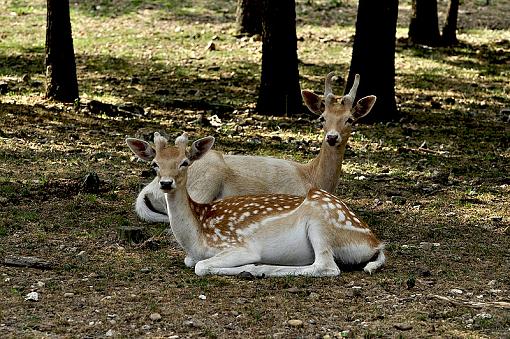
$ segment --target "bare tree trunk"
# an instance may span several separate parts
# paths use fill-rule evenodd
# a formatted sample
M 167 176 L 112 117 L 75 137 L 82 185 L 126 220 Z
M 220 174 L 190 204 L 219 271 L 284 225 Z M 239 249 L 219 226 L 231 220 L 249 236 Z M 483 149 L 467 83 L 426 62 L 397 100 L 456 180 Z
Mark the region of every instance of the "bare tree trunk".
M 72 102 L 79 97 L 73 44 L 70 19 L 69 1 L 47 0 L 47 17 L 46 40 L 45 52 L 46 56 L 45 62 L 46 68 L 46 97 L 65 102 Z
M 458 42 L 456 34 L 457 28 L 458 11 L 459 5 L 459 0 L 450 0 L 448 11 L 445 24 L 442 31 L 442 41 L 443 45 L 448 46 L 454 45 Z
M 256 109 L 260 113 L 270 115 L 292 115 L 303 110 L 302 101 L 300 92 L 297 50 L 295 0 L 262 0 L 263 17 L 262 24 L 262 67 L 258 101 Z
M 410 21 L 409 32 L 408 34 L 410 42 L 420 44 L 431 46 L 437 46 L 441 43 L 438 19 L 437 0 L 412 0 L 412 16 Z
M 357 99 L 369 95 L 377 95 L 377 100 L 370 114 L 363 118 L 362 123 L 393 120 L 398 117 L 399 113 L 397 109 L 395 97 L 395 49 L 396 27 L 398 8 L 398 0 L 373 1 L 369 0 L 359 0 L 355 35 L 348 81 L 346 85 L 346 92 L 352 87 L 355 74 L 360 74 L 360 83 L 357 93 Z
M 262 22 L 261 15 L 262 11 L 261 4 L 261 0 L 237 0 L 236 27 L 238 34 L 254 35 L 262 33 Z

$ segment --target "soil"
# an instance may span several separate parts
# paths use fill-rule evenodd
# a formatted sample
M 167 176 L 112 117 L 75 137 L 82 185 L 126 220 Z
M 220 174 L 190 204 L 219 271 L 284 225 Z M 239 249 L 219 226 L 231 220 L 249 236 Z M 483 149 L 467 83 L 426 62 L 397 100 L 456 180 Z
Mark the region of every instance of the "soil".
M 357 269 L 343 271 L 338 278 L 297 277 L 257 279 L 250 277 L 198 277 L 183 264 L 184 253 L 163 224 L 149 224 L 138 219 L 132 206 L 139 190 L 153 178 L 148 164 L 136 161 L 123 141 L 128 136 L 150 140 L 154 130 L 174 137 L 187 130 L 193 139 L 207 135 L 215 135 L 218 149 L 235 154 L 260 154 L 307 161 L 319 152 L 321 131 L 315 117 L 307 114 L 278 118 L 255 115 L 249 93 L 232 91 L 219 98 L 212 82 L 224 87 L 232 79 L 219 76 L 216 69 L 203 70 L 207 80 L 181 78 L 175 73 L 173 85 L 158 76 L 148 83 L 146 77 L 110 76 L 97 80 L 122 100 L 84 98 L 75 104 L 62 104 L 43 99 L 43 83 L 20 79 L 34 61 L 27 57 L 19 70 L 12 65 L 15 76 L 0 74 L 12 94 L 0 94 L 0 338 L 120 337 L 211 338 L 250 337 L 301 338 L 384 337 L 510 338 L 510 173 L 510 158 L 509 85 L 502 80 L 509 63 L 510 44 L 505 37 L 491 42 L 463 42 L 455 49 L 434 49 L 432 58 L 447 59 L 453 54 L 470 60 L 456 64 L 461 68 L 474 67 L 487 76 L 463 83 L 414 78 L 397 69 L 399 103 L 403 116 L 400 121 L 357 127 L 351 138 L 344 162 L 344 174 L 336 192 L 371 228 L 387 245 L 387 266 L 370 276 Z M 31 256 L 50 262 L 50 267 L 18 267 L 1 264 L 9 256 Z M 140 227 L 148 238 L 137 245 L 118 238 L 121 227 Z M 486 22 L 486 9 L 460 18 L 464 28 Z M 314 76 L 306 80 L 319 92 L 322 88 L 322 68 L 302 66 Z M 427 54 L 426 48 L 399 44 L 397 51 L 401 56 Z M 256 93 L 254 73 L 240 86 Z M 502 11 L 494 22 L 506 24 L 501 30 L 508 30 L 508 17 Z M 96 81 L 84 67 L 78 71 L 81 80 Z M 137 81 L 141 81 L 146 91 L 131 95 Z M 321 1 L 316 7 L 300 4 L 307 10 L 328 10 Z M 124 73 L 123 65 L 116 65 L 107 71 Z M 26 300 L 30 292 L 38 293 L 38 301 Z M 468 2 L 467 8 L 477 8 L 478 3 Z M 478 98 L 464 95 L 477 90 Z M 352 4 L 342 11 L 352 13 Z

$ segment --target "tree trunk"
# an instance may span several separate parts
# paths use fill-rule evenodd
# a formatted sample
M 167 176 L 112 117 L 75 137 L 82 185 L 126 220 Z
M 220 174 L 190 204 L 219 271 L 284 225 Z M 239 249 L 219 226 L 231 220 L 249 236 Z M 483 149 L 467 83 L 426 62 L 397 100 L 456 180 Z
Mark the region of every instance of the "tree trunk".
M 297 50 L 295 0 L 261 0 L 262 6 L 262 65 L 259 95 L 256 108 L 259 113 L 269 115 L 292 115 L 303 110 L 302 101 L 300 92 Z
M 446 46 L 450 46 L 454 45 L 458 42 L 456 34 L 457 26 L 458 12 L 459 4 L 459 0 L 450 0 L 447 15 L 445 24 L 442 31 L 442 43 Z
M 65 102 L 72 102 L 79 97 L 74 53 L 70 19 L 69 1 L 47 0 L 47 17 L 46 40 L 46 57 L 45 61 L 46 71 L 46 80 L 47 84 L 46 91 L 46 97 Z
M 236 19 L 236 25 L 237 33 L 240 34 L 253 35 L 262 33 L 261 8 L 261 0 L 238 0 L 237 4 Z
M 360 82 L 357 94 L 357 99 L 369 95 L 377 95 L 377 100 L 370 114 L 360 120 L 365 123 L 393 120 L 397 118 L 399 114 L 396 106 L 395 93 L 395 48 L 396 28 L 398 9 L 398 0 L 377 1 L 367 0 L 359 0 L 355 34 L 351 62 L 348 79 L 346 86 L 346 93 L 352 86 L 355 74 L 360 74 Z
M 438 46 L 441 41 L 439 29 L 437 4 L 437 0 L 412 0 L 412 14 L 408 34 L 410 42 L 420 44 L 431 46 Z

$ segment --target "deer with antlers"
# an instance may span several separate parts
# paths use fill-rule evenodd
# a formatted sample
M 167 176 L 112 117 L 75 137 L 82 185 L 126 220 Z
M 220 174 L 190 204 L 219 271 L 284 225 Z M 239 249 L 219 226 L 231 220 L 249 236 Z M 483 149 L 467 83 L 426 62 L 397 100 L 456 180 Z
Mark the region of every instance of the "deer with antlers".
M 188 136 L 184 134 L 177 138 L 174 145 L 169 145 L 167 139 L 156 132 L 154 136 L 154 157 L 152 161 L 156 169 L 159 188 L 163 192 L 169 214 L 171 229 L 176 239 L 186 252 L 185 265 L 195 268 L 196 275 L 235 275 L 245 272 L 261 277 L 297 275 L 316 276 L 335 276 L 341 274 L 337 263 L 352 264 L 366 263 L 363 270 L 371 274 L 385 263 L 383 245 L 360 219 L 337 197 L 321 189 L 311 188 L 305 196 L 281 194 L 267 194 L 230 197 L 210 203 L 203 204 L 193 201 L 187 188 L 188 170 L 191 164 L 205 156 L 215 142 L 213 137 L 202 138 L 192 143 L 191 152 L 187 150 Z M 145 141 L 129 138 L 125 141 L 135 154 L 142 158 L 146 156 L 147 146 Z
M 302 90 L 302 97 L 309 110 L 320 115 L 323 120 L 324 136 L 319 155 L 306 164 L 297 163 L 293 161 L 268 157 L 233 155 L 227 155 L 214 151 L 209 152 L 190 167 L 188 175 L 188 186 L 191 197 L 197 202 L 206 203 L 229 196 L 271 193 L 291 194 L 305 196 L 312 186 L 333 193 L 337 186 L 341 171 L 345 148 L 355 122 L 370 112 L 376 100 L 375 96 L 362 97 L 354 106 L 360 76 L 356 74 L 354 84 L 346 96 L 337 96 L 333 94 L 332 87 L 333 71 L 326 76 L 324 96 L 322 97 L 306 90 Z M 164 195 L 159 188 L 159 182 L 157 176 L 152 182 L 142 189 L 136 200 L 135 207 L 137 213 L 142 219 L 152 222 L 167 222 L 168 219 Z M 147 161 L 152 161 L 154 154 L 149 147 L 140 158 Z

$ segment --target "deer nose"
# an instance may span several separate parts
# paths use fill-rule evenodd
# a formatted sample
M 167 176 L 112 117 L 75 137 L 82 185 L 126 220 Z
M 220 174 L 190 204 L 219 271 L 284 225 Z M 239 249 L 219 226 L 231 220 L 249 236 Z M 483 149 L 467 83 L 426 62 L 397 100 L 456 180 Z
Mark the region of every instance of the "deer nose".
M 167 190 L 174 188 L 174 180 L 172 179 L 167 179 L 163 181 L 160 181 L 160 189 Z
M 326 138 L 326 142 L 327 140 L 328 144 L 332 146 L 336 144 L 338 140 L 338 135 L 327 135 Z

